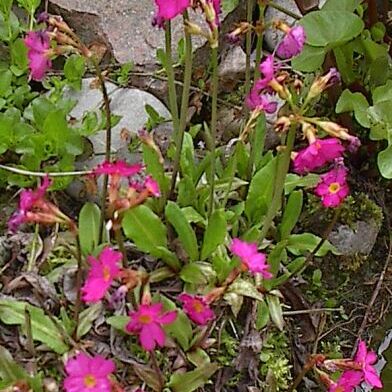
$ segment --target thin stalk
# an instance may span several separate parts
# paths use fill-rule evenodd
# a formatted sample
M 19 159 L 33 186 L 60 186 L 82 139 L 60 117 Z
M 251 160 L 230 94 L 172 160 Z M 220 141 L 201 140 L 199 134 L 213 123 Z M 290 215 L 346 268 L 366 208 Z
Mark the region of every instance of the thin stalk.
M 95 68 L 96 74 L 100 83 L 103 97 L 104 104 L 104 108 L 106 119 L 106 137 L 105 156 L 105 160 L 110 163 L 111 157 L 111 141 L 112 135 L 111 122 L 111 118 L 110 99 L 107 90 L 104 78 L 98 63 L 92 56 L 92 60 Z M 100 202 L 101 206 L 100 228 L 99 233 L 99 243 L 101 243 L 103 238 L 103 233 L 105 218 L 105 211 L 107 194 L 108 182 L 108 176 L 109 175 L 105 174 L 103 180 L 103 185 Z
M 76 176 L 87 175 L 91 174 L 94 172 L 91 170 L 87 171 L 83 171 L 61 172 L 38 172 L 26 170 L 21 169 L 0 164 L 0 169 L 1 169 L 14 173 L 28 176 L 37 177 L 44 177 L 48 176 L 53 177 Z
M 303 17 L 293 12 L 278 4 L 272 2 L 268 2 L 267 5 L 297 20 L 301 19 Z
M 249 28 L 246 34 L 246 39 L 245 44 L 246 48 L 246 58 L 245 81 L 245 90 L 246 94 L 248 94 L 250 90 L 250 85 L 251 81 L 250 77 L 251 71 L 251 61 L 250 56 L 251 58 L 252 34 L 252 30 Z M 252 23 L 253 4 L 254 4 L 253 0 L 247 0 L 247 23 L 250 24 Z
M 295 138 L 297 125 L 293 123 L 290 128 L 287 136 L 286 145 L 284 151 L 280 155 L 278 159 L 275 182 L 274 187 L 273 198 L 270 206 L 264 221 L 262 229 L 259 238 L 259 242 L 262 242 L 267 234 L 276 215 L 278 211 L 281 201 L 282 196 L 284 189 L 285 180 L 289 169 L 291 153 L 294 145 Z
M 217 109 L 218 87 L 218 47 L 211 48 L 211 56 L 212 76 L 211 80 L 212 82 L 211 86 L 212 92 L 212 102 L 211 123 L 210 128 L 211 142 L 211 182 L 210 187 L 209 214 L 210 217 L 214 209 L 215 178 L 216 166 L 216 137 L 217 115 Z
M 81 306 L 81 295 L 82 277 L 83 269 L 81 248 L 79 234 L 76 237 L 77 262 L 76 285 L 76 295 L 77 295 L 75 304 L 74 313 L 74 317 L 75 327 L 73 333 L 73 339 L 77 342 L 77 333 L 79 322 L 79 317 Z
M 178 133 L 176 141 L 176 151 L 173 166 L 173 170 L 171 180 L 171 184 L 169 198 L 172 198 L 174 193 L 176 183 L 176 179 L 179 169 L 183 142 L 187 119 L 189 103 L 189 98 L 192 76 L 192 63 L 193 59 L 192 52 L 192 42 L 191 35 L 184 28 L 185 40 L 185 58 L 184 81 L 182 93 L 181 108 Z M 186 11 L 183 16 L 184 26 L 189 19 L 188 12 Z
M 263 36 L 263 31 L 260 31 L 257 35 L 256 51 L 255 62 L 254 76 L 254 80 L 256 80 L 260 77 L 260 73 L 259 66 L 261 62 L 262 54 L 262 47 L 264 35 Z M 264 4 L 259 4 L 259 23 L 261 28 L 264 24 L 264 18 L 265 8 L 266 8 Z
M 31 251 L 27 267 L 27 272 L 29 272 L 33 271 L 34 267 L 35 267 L 36 253 L 37 242 L 39 234 L 39 224 L 37 223 L 36 222 L 35 227 L 33 239 Z
M 126 268 L 128 265 L 127 255 L 125 247 L 124 242 L 123 234 L 122 233 L 121 228 L 118 228 L 114 230 L 115 236 L 119 249 L 121 252 L 123 256 L 123 266 Z
M 172 53 L 172 45 L 171 22 L 167 20 L 165 28 L 165 49 L 166 53 L 165 60 L 165 67 L 167 75 L 168 83 L 169 103 L 172 119 L 175 137 L 177 141 L 179 129 L 179 119 L 177 103 L 177 95 L 175 85 L 175 79 L 173 66 Z

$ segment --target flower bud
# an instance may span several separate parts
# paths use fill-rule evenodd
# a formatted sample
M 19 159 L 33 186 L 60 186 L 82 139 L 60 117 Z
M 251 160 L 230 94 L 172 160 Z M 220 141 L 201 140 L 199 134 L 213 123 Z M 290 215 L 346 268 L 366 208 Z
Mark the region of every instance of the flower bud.
M 317 77 L 310 88 L 307 98 L 307 100 L 310 100 L 315 98 L 320 95 L 323 91 L 335 84 L 339 83 L 340 81 L 340 75 L 336 68 L 330 68 L 329 72 L 326 74 L 322 76 Z

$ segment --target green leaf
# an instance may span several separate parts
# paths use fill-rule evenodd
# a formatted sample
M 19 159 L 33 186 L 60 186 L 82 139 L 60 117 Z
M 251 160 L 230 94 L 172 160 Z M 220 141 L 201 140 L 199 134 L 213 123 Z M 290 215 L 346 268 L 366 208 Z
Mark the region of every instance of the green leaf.
M 16 363 L 13 359 L 12 355 L 7 349 L 0 345 L 0 376 L 1 380 L 9 382 L 24 380 L 28 379 L 29 377 L 25 370 Z
M 290 195 L 286 206 L 284 212 L 280 226 L 279 225 L 280 239 L 282 240 L 288 237 L 295 226 L 298 220 L 302 210 L 303 202 L 303 193 L 300 189 L 299 191 L 293 191 Z
M 79 217 L 79 236 L 81 249 L 83 254 L 86 255 L 92 253 L 94 249 L 98 246 L 99 242 L 100 219 L 101 213 L 99 207 L 94 203 L 89 202 L 85 203 L 80 212 Z
M 158 258 L 161 258 L 171 269 L 175 271 L 179 271 L 181 268 L 181 264 L 176 255 L 176 254 L 171 251 L 165 247 L 161 246 L 157 246 L 154 251 L 153 253 L 149 252 Z
M 250 281 L 244 279 L 238 278 L 229 286 L 229 288 L 226 293 L 234 293 L 238 295 L 249 297 L 257 300 L 262 301 L 264 297 L 263 296 L 257 289 L 254 284 Z
M 166 217 L 170 224 L 174 227 L 184 249 L 187 253 L 191 261 L 196 261 L 199 255 L 196 235 L 191 226 L 188 222 L 184 214 L 177 204 L 169 200 L 165 209 L 165 213 Z
M 79 318 L 79 322 L 77 330 L 77 338 L 80 338 L 87 334 L 90 330 L 92 326 L 92 324 L 101 314 L 103 310 L 103 306 L 102 302 L 98 302 L 98 303 L 91 305 L 86 309 L 80 313 Z
M 272 320 L 277 327 L 280 331 L 283 331 L 284 327 L 284 323 L 282 309 L 280 302 L 280 300 L 278 296 L 270 294 L 267 294 L 266 297 L 268 305 L 270 316 Z
M 44 343 L 54 351 L 59 354 L 62 354 L 68 350 L 68 346 L 64 341 L 62 336 L 58 329 L 50 318 L 44 314 L 43 310 L 24 302 L 12 300 L 0 300 L 0 320 L 4 323 L 10 325 L 18 325 L 25 326 L 25 310 L 27 306 L 31 319 L 31 330 L 33 339 Z
M 272 200 L 274 181 L 276 169 L 276 158 L 274 158 L 254 175 L 250 184 L 248 194 L 245 203 L 245 213 L 250 222 L 254 223 L 258 223 L 267 212 L 270 204 Z
M 2 97 L 7 96 L 10 92 L 11 83 L 12 79 L 12 74 L 10 70 L 1 70 L 0 77 L 0 97 Z
M 66 61 L 64 67 L 64 74 L 67 80 L 72 87 L 78 90 L 82 89 L 81 88 L 82 78 L 85 72 L 85 62 L 84 57 L 76 54 L 72 54 Z
M 377 158 L 377 162 L 380 172 L 383 177 L 388 179 L 392 179 L 392 144 L 378 154 Z
M 160 301 L 163 303 L 165 311 L 177 310 L 177 316 L 176 320 L 172 323 L 164 326 L 165 331 L 169 333 L 170 336 L 177 340 L 183 350 L 186 351 L 188 350 L 190 342 L 192 338 L 193 334 L 191 322 L 184 312 L 176 307 L 175 303 L 164 296 L 160 296 Z
M 206 363 L 206 364 L 192 371 L 184 373 L 176 373 L 171 375 L 170 380 L 168 385 L 173 392 L 192 392 L 201 387 L 210 380 L 211 376 L 218 370 L 219 366 L 215 364 L 211 363 Z
M 181 173 L 184 176 L 189 176 L 194 182 L 195 176 L 195 154 L 194 150 L 193 139 L 190 134 L 186 132 L 184 135 L 184 137 L 181 155 L 180 161 Z
M 270 319 L 270 315 L 269 308 L 265 300 L 264 300 L 257 302 L 257 314 L 255 322 L 256 330 L 260 330 L 265 327 L 268 323 Z
M 360 17 L 350 12 L 341 10 L 329 11 L 314 11 L 305 15 L 299 22 L 305 29 L 307 37 L 307 44 L 318 47 L 333 47 L 341 45 L 359 35 L 364 27 L 364 23 Z
M 251 155 L 255 157 L 253 159 L 254 166 L 256 170 L 260 167 L 260 163 L 263 157 L 263 153 L 264 149 L 266 133 L 266 118 L 264 113 L 258 116 L 257 122 L 253 133 L 252 131 L 251 151 Z M 252 172 L 253 174 L 253 167 Z
M 302 52 L 291 60 L 291 63 L 294 70 L 305 72 L 313 72 L 319 69 L 323 64 L 326 52 L 323 47 L 318 47 L 312 46 L 305 44 Z
M 187 357 L 188 359 L 194 366 L 198 367 L 203 366 L 211 362 L 210 358 L 206 352 L 207 351 L 205 351 L 199 347 L 196 348 L 196 349 L 192 351 L 187 353 Z
M 142 251 L 149 253 L 154 256 L 160 257 L 161 252 L 157 252 L 157 247 L 162 247 L 167 248 L 166 228 L 158 216 L 149 208 L 145 205 L 141 205 L 127 211 L 124 215 L 122 225 L 126 236 L 133 241 L 138 248 Z
M 296 255 L 304 254 L 304 252 L 311 252 L 314 250 L 321 240 L 321 238 L 311 233 L 303 233 L 301 234 L 293 234 L 288 237 L 287 248 L 290 252 Z M 330 251 L 335 254 L 339 254 L 335 248 L 329 241 L 325 241 L 321 247 L 316 254 L 316 256 L 321 257 L 326 255 Z
M 130 319 L 128 316 L 120 315 L 115 315 L 117 316 L 112 316 L 107 318 L 106 321 L 106 323 L 118 330 L 124 332 L 125 332 L 125 328 L 128 323 L 129 323 Z
M 12 64 L 15 66 L 23 73 L 27 70 L 28 63 L 27 52 L 27 48 L 23 40 L 19 38 L 13 42 L 12 43 L 10 47 L 11 51 L 11 56 Z M 21 75 L 17 75 L 15 76 L 19 76 Z
M 392 80 L 388 80 L 386 84 L 375 88 L 372 95 L 374 105 L 385 101 L 391 101 L 392 103 Z
M 370 126 L 370 122 L 368 118 L 367 112 L 369 105 L 366 98 L 363 94 L 358 92 L 354 93 L 347 89 L 345 89 L 341 95 L 336 105 L 336 113 L 341 113 L 349 111 L 354 112 L 355 118 L 358 123 L 364 127 L 369 128 Z
M 223 243 L 227 233 L 227 225 L 225 217 L 224 209 L 218 209 L 213 212 L 209 220 L 203 239 L 203 243 L 201 253 L 201 259 L 204 260 L 215 251 L 217 247 Z
M 183 267 L 180 273 L 180 278 L 185 282 L 198 285 L 206 285 L 214 282 L 216 278 L 216 274 L 212 267 L 211 263 L 203 262 L 194 262 L 188 264 Z
M 288 194 L 292 192 L 296 187 L 300 187 L 311 188 L 315 187 L 319 181 L 320 176 L 316 174 L 311 173 L 304 176 L 300 176 L 292 173 L 290 173 L 286 176 L 285 187 L 285 194 Z

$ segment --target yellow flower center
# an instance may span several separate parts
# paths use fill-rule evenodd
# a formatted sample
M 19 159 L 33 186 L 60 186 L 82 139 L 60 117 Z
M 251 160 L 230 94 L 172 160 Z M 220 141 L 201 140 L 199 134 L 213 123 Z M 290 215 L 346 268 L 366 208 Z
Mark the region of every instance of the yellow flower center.
M 328 188 L 330 193 L 337 193 L 340 189 L 340 184 L 336 182 L 329 184 L 329 188 Z
M 194 300 L 192 305 L 193 309 L 196 313 L 199 313 L 203 311 L 204 310 L 204 306 L 203 305 L 200 301 L 196 300 Z
M 143 324 L 147 324 L 151 323 L 152 319 L 152 317 L 150 315 L 146 314 L 144 315 L 140 315 L 139 318 L 139 322 Z
M 110 270 L 109 267 L 105 266 L 103 268 L 103 278 L 105 282 L 108 282 L 110 280 L 111 276 Z
M 95 375 L 89 374 L 85 376 L 83 380 L 84 382 L 84 386 L 87 388 L 94 388 L 96 386 L 97 382 Z

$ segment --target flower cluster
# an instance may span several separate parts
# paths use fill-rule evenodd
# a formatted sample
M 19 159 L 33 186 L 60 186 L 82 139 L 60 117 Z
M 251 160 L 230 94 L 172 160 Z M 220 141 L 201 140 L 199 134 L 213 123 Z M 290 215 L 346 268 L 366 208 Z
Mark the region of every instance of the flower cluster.
M 50 58 L 51 53 L 50 48 L 50 38 L 46 30 L 41 31 L 29 31 L 24 41 L 24 42 L 28 50 L 28 59 L 30 74 L 31 79 L 38 81 L 42 80 L 47 71 L 51 68 L 52 64 Z
M 324 360 L 318 365 L 329 371 L 334 372 L 341 369 L 343 372 L 337 381 L 333 381 L 328 374 L 316 368 L 320 376 L 321 381 L 329 388 L 329 392 L 353 392 L 363 381 L 372 387 L 379 388 L 383 387 L 382 382 L 378 374 L 373 365 L 377 362 L 377 355 L 372 351 L 368 351 L 365 341 L 360 341 L 354 359 L 346 359 Z
M 262 275 L 264 279 L 269 279 L 273 276 L 269 270 L 269 266 L 266 260 L 266 256 L 264 253 L 258 252 L 257 244 L 253 243 L 249 243 L 241 240 L 237 238 L 234 238 L 230 246 L 230 251 L 240 259 L 244 268 L 248 270 L 254 274 L 258 274 Z
M 120 274 L 120 269 L 119 264 L 122 259 L 122 253 L 115 251 L 111 248 L 105 247 L 97 259 L 91 256 L 88 256 L 88 262 L 90 263 L 90 267 L 86 281 L 82 289 L 82 298 L 87 303 L 94 303 L 100 301 L 105 295 L 112 283 Z
M 76 232 L 76 228 L 74 222 L 67 216 L 60 211 L 58 207 L 46 199 L 45 195 L 47 190 L 51 184 L 51 181 L 47 175 L 40 186 L 35 190 L 27 189 L 21 190 L 18 208 L 11 217 L 8 222 L 8 227 L 10 231 L 15 232 L 23 223 L 34 223 L 53 224 L 58 223 L 67 225 L 73 232 Z

